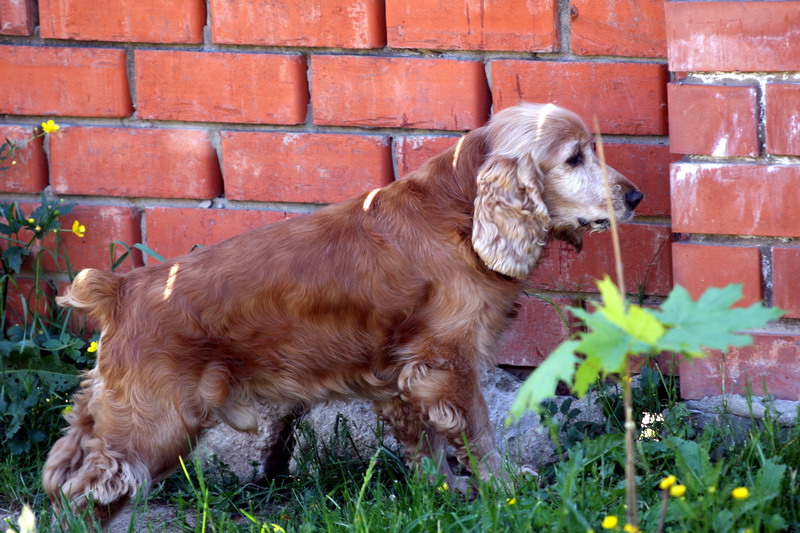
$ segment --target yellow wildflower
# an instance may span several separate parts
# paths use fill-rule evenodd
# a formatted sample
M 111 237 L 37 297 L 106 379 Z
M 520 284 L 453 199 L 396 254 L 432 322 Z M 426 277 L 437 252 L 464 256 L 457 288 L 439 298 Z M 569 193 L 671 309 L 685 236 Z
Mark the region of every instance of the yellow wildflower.
M 517 499 L 514 497 L 507 499 L 507 503 L 509 506 L 514 505 L 517 503 Z
M 87 349 L 87 352 L 92 353 L 96 352 L 98 349 L 98 344 L 96 341 L 92 341 Z
M 59 130 L 60 126 L 56 124 L 52 119 L 42 123 L 42 128 L 45 133 L 53 133 Z
M 76 236 L 80 237 L 84 237 L 86 231 L 86 227 L 85 226 L 80 224 L 76 219 L 73 223 L 71 230 Z
M 447 491 L 449 490 L 449 486 L 447 482 L 443 482 L 437 489 L 439 491 Z
M 68 405 L 64 407 L 62 411 L 62 414 L 66 416 L 74 411 L 74 409 L 73 405 Z
M 284 528 L 278 524 L 272 523 L 270 525 L 272 528 L 272 532 L 275 533 L 286 533 Z
M 731 494 L 734 499 L 741 500 L 748 498 L 750 494 L 748 487 L 737 487 L 732 490 Z
M 625 524 L 624 528 L 623 526 L 623 530 L 627 533 L 639 533 L 640 531 L 639 527 L 629 524 Z
M 34 228 L 35 232 L 40 232 L 42 230 L 41 226 L 38 225 Z
M 23 508 L 17 521 L 17 530 L 21 533 L 36 533 L 36 519 L 34 514 L 30 507 L 26 504 Z M 12 532 L 12 529 L 8 529 L 7 532 Z
M 605 529 L 613 529 L 617 527 L 618 523 L 618 518 L 613 515 L 608 515 L 602 520 L 601 526 Z
M 675 497 L 681 497 L 685 495 L 687 489 L 685 485 L 673 485 L 669 490 L 670 496 Z
M 659 488 L 663 490 L 668 489 L 677 483 L 677 478 L 673 475 L 669 475 L 661 480 L 659 483 Z
M 35 219 L 31 217 L 32 218 L 28 218 L 27 221 L 29 224 L 33 224 L 35 221 Z

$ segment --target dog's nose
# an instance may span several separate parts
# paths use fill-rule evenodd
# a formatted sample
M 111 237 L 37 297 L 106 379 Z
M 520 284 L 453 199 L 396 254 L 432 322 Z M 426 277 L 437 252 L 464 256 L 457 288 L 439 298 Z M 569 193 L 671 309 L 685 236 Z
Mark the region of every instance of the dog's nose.
M 624 200 L 627 207 L 632 210 L 636 208 L 643 198 L 644 196 L 642 192 L 638 190 L 634 190 L 625 194 Z

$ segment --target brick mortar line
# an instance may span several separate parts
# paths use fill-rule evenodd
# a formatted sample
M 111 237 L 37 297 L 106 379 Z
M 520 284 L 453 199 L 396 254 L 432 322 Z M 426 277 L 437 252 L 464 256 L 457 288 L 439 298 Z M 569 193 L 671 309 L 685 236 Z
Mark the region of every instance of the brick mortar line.
M 787 165 L 791 166 L 796 165 L 800 165 L 800 156 L 789 156 L 769 154 L 757 157 L 737 156 L 724 157 L 703 155 L 687 154 L 681 160 L 673 162 L 672 164 L 683 163 L 701 165 Z
M 780 246 L 794 244 L 800 244 L 800 237 L 778 236 L 731 235 L 675 232 L 676 237 L 674 242 L 679 243 L 692 244 L 715 245 L 725 246 L 728 245 L 735 245 L 751 247 L 774 246 Z
M 199 43 L 155 43 L 135 42 L 83 41 L 59 39 L 43 39 L 38 36 L 38 30 L 35 35 L 30 37 L 16 36 L 0 36 L 0 45 L 43 47 L 123 49 L 130 52 L 138 50 L 241 53 L 285 55 L 345 55 L 371 57 L 469 60 L 473 61 L 522 60 L 556 61 L 582 63 L 616 63 L 667 64 L 667 57 L 647 57 L 604 55 L 576 55 L 571 50 L 554 52 L 483 50 L 426 49 L 420 48 L 393 48 L 387 47 L 366 49 L 327 47 L 305 47 L 242 45 L 227 45 Z
M 182 129 L 205 130 L 212 132 L 230 131 L 280 133 L 341 134 L 372 136 L 412 137 L 417 136 L 446 137 L 458 138 L 470 130 L 450 130 L 415 128 L 403 128 L 356 126 L 316 125 L 307 120 L 304 124 L 292 125 L 268 124 L 182 121 L 143 119 L 132 117 L 79 117 L 44 115 L 5 115 L 0 115 L 0 125 L 9 126 L 38 126 L 45 120 L 53 119 L 63 127 L 119 127 L 131 129 L 149 129 L 178 130 Z M 603 134 L 603 140 L 612 143 L 631 143 L 661 145 L 667 145 L 669 140 L 668 135 Z
M 774 305 L 773 300 L 773 280 L 772 275 L 773 271 L 772 264 L 772 245 L 763 245 L 759 247 L 761 254 L 761 264 L 763 299 L 764 304 L 771 307 Z

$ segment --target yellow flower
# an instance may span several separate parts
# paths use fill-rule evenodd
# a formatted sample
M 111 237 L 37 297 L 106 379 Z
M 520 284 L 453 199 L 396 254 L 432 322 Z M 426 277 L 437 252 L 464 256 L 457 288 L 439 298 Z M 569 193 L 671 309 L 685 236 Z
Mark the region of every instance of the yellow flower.
M 277 524 L 273 523 L 269 524 L 272 528 L 272 532 L 275 533 L 286 533 L 284 528 Z
M 608 515 L 602 520 L 601 526 L 605 529 L 613 529 L 617 527 L 618 523 L 618 518 L 613 515 Z
M 734 499 L 741 500 L 748 498 L 750 494 L 748 487 L 738 487 L 732 490 L 731 494 Z
M 71 230 L 76 236 L 80 237 L 84 237 L 86 231 L 86 227 L 85 226 L 80 224 L 76 219 L 73 223 Z
M 73 405 L 68 405 L 63 408 L 62 413 L 64 416 L 68 415 L 74 411 L 74 409 Z
M 639 527 L 630 524 L 626 524 L 623 528 L 623 530 L 627 533 L 639 533 L 640 530 Z
M 673 485 L 669 490 L 670 496 L 675 497 L 681 497 L 685 495 L 687 489 L 685 485 Z
M 27 221 L 29 224 L 33 224 L 35 221 L 35 219 L 31 217 L 32 218 L 28 218 Z
M 35 232 L 40 232 L 42 230 L 41 226 L 38 225 L 34 228 Z
M 443 482 L 437 489 L 439 491 L 447 491 L 449 490 L 449 486 L 447 482 Z
M 60 126 L 56 124 L 52 119 L 42 123 L 42 128 L 45 133 L 53 133 L 59 130 Z
M 92 341 L 87 349 L 87 352 L 92 353 L 96 352 L 98 349 L 98 344 L 96 341 Z
M 23 508 L 17 521 L 17 528 L 20 533 L 36 533 L 36 519 L 34 514 L 30 507 L 26 503 Z M 14 531 L 8 528 L 7 533 Z
M 517 503 L 517 499 L 514 497 L 507 499 L 507 503 L 509 506 L 514 505 Z
M 677 483 L 677 478 L 673 475 L 669 475 L 661 480 L 659 483 L 659 488 L 663 490 L 668 489 Z

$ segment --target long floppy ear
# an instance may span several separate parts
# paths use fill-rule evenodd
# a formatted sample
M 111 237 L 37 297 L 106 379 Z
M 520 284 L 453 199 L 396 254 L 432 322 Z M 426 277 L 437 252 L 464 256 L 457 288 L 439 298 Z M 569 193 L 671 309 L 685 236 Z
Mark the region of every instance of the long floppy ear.
M 477 177 L 477 192 L 473 220 L 472 247 L 490 269 L 518 279 L 526 278 L 535 264 L 546 241 L 550 218 L 546 207 L 542 200 L 539 182 L 532 169 L 521 168 L 517 161 L 507 157 L 491 156 L 481 168 Z

